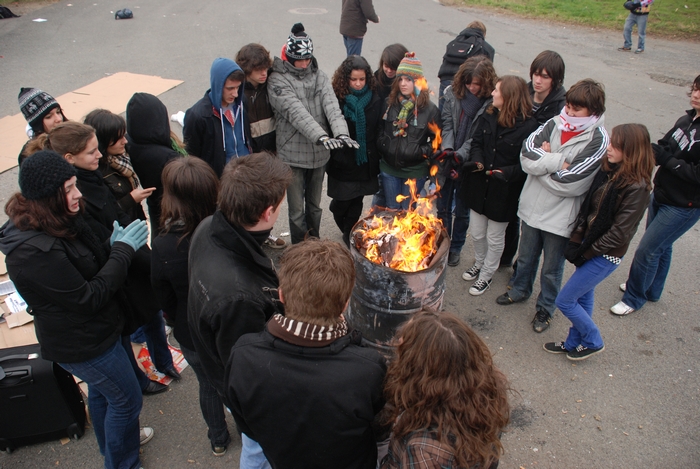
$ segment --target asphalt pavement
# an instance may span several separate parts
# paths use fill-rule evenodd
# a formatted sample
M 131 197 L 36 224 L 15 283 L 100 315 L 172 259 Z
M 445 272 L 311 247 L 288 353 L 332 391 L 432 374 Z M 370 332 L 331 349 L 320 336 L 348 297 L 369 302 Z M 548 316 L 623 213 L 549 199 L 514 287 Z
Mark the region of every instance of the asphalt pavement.
M 550 329 L 538 335 L 530 327 L 535 300 L 505 307 L 495 304 L 495 298 L 504 291 L 511 269 L 499 269 L 489 290 L 481 297 L 471 297 L 460 274 L 473 262 L 470 242 L 463 248 L 461 266 L 448 269 L 445 307 L 467 321 L 487 342 L 514 389 L 512 423 L 503 439 L 505 451 L 500 463 L 502 468 L 557 467 L 581 468 L 700 467 L 700 342 L 698 266 L 700 245 L 697 225 L 675 244 L 675 257 L 662 299 L 627 317 L 614 317 L 606 311 L 622 297 L 617 284 L 624 282 L 641 229 L 621 266 L 596 291 L 596 315 L 607 349 L 586 361 L 575 363 L 543 351 L 542 343 L 564 339 L 569 322 L 558 312 Z M 14 19 L 0 21 L 0 117 L 18 113 L 17 97 L 20 87 L 38 87 L 58 96 L 115 72 L 126 71 L 183 80 L 183 84 L 160 96 L 171 114 L 189 108 L 208 88 L 210 63 L 218 56 L 233 58 L 241 45 L 259 41 L 277 56 L 294 22 L 303 22 L 313 42 L 320 67 L 330 76 L 346 55 L 338 28 L 341 1 L 319 0 L 304 2 L 275 0 L 227 1 L 153 0 L 131 3 L 120 0 L 63 0 Z M 527 78 L 530 62 L 542 49 L 558 50 L 567 64 L 565 87 L 587 76 L 604 83 L 607 95 L 606 127 L 610 130 L 619 123 L 640 122 L 648 126 L 653 139 L 660 138 L 688 107 L 687 87 L 699 72 L 700 44 L 647 37 L 646 51 L 640 55 L 621 52 L 623 16 L 619 32 L 567 26 L 548 21 L 528 20 L 482 10 L 447 7 L 429 0 L 383 0 L 374 4 L 382 22 L 369 25 L 362 53 L 375 67 L 384 46 L 398 41 L 417 53 L 431 88 L 437 96 L 437 73 L 446 44 L 471 21 L 478 19 L 487 24 L 487 39 L 496 49 L 495 66 L 499 75 L 514 74 Z M 142 462 L 145 468 L 237 467 L 241 443 L 236 437 L 226 456 L 213 458 L 199 410 L 195 375 L 186 369 L 181 382 L 172 384 L 168 393 L 145 398 L 141 421 L 155 429 L 155 438 L 143 448 Z M 57 441 L 20 448 L 11 454 L 0 454 L 0 468 L 98 468 L 103 464 L 91 429 L 82 439 L 62 444 Z M 17 190 L 17 168 L 0 174 L 0 204 Z M 341 241 L 341 236 L 327 210 L 329 200 L 325 197 L 321 236 Z M 134 11 L 134 19 L 114 21 L 114 11 L 127 7 Z M 281 216 L 274 233 L 288 232 L 286 217 Z

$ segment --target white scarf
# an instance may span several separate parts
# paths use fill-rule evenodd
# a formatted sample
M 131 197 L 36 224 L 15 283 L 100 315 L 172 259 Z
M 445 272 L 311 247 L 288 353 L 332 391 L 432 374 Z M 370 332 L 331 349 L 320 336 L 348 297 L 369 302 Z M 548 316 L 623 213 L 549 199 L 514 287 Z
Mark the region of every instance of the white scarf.
M 594 125 L 599 120 L 599 116 L 592 115 L 587 117 L 571 117 L 566 114 L 566 107 L 564 107 L 560 113 L 559 116 L 561 123 L 558 125 L 558 129 L 567 132 L 582 132 Z

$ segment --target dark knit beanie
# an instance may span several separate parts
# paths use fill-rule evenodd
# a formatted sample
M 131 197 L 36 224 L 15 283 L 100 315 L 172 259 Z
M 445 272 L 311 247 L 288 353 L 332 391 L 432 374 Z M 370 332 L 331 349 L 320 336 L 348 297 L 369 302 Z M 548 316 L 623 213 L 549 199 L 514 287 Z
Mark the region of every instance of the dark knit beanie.
M 59 103 L 49 94 L 39 89 L 33 88 L 21 88 L 18 98 L 20 108 L 25 118 L 33 129 L 38 124 L 42 124 L 43 119 L 53 108 L 60 108 Z
M 19 179 L 19 184 L 22 195 L 29 200 L 36 200 L 48 197 L 55 194 L 64 184 L 68 180 L 77 174 L 73 166 L 57 153 L 49 150 L 43 150 L 33 154 L 23 161 L 20 168 Z
M 305 32 L 303 24 L 297 22 L 292 28 L 291 33 L 288 37 L 285 54 L 290 61 L 310 59 L 313 57 L 313 43 L 310 37 Z
M 396 71 L 396 76 L 404 75 L 410 77 L 415 81 L 421 78 L 424 78 L 423 70 L 421 62 L 416 58 L 414 52 L 407 52 L 404 57 L 401 61 Z

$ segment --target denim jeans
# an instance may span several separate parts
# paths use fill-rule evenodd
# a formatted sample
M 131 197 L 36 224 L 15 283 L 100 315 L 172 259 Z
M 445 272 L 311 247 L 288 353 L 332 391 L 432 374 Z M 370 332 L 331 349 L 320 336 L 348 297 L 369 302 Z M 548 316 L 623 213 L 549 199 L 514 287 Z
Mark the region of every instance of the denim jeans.
M 88 407 L 99 448 L 105 459 L 104 464 L 106 469 L 136 469 L 140 468 L 139 451 L 140 442 L 139 427 L 139 415 L 142 405 L 142 397 L 141 392 L 125 351 L 118 341 L 98 357 L 80 363 L 58 363 L 61 367 L 88 383 Z
M 218 393 L 206 376 L 202 367 L 198 353 L 185 347 L 181 346 L 181 351 L 190 366 L 194 371 L 199 384 L 199 402 L 202 415 L 208 427 L 208 437 L 211 443 L 212 447 L 219 446 L 228 446 L 231 442 L 230 436 L 225 418 L 224 407 L 222 400 Z
M 604 344 L 598 328 L 592 318 L 594 307 L 594 289 L 617 268 L 616 264 L 600 256 L 588 260 L 582 266 L 577 268 L 560 292 L 556 299 L 556 305 L 572 323 L 569 333 L 564 345 L 567 350 L 574 350 L 579 345 L 594 349 L 601 349 Z
M 495 272 L 498 268 L 505 241 L 505 233 L 509 222 L 497 222 L 489 219 L 485 216 L 471 210 L 470 214 L 472 239 L 475 255 L 475 263 L 481 270 L 479 275 L 479 279 L 485 281 L 490 281 Z
M 409 179 L 396 177 L 383 172 L 380 173 L 380 178 L 385 197 L 386 207 L 395 210 L 408 210 L 410 204 L 410 187 L 405 183 Z M 420 191 L 423 187 L 427 178 L 426 177 L 416 179 L 416 183 L 417 191 Z M 396 196 L 401 194 L 409 197 L 400 203 L 396 201 Z
M 240 458 L 240 469 L 271 469 L 271 467 L 265 456 L 261 447 L 259 444 L 242 433 L 241 436 L 242 442 L 242 446 Z
M 361 55 L 362 46 L 363 42 L 363 38 L 361 36 L 360 38 L 350 37 L 343 35 L 343 39 L 347 54 L 347 56 L 356 55 Z
M 292 173 L 292 180 L 287 190 L 289 224 L 292 243 L 296 244 L 302 242 L 308 233 L 312 237 L 320 237 L 320 227 L 322 212 L 320 204 L 322 196 L 322 189 L 325 171 L 324 167 L 309 169 L 291 167 Z
M 637 25 L 638 35 L 638 49 L 644 50 L 645 48 L 646 27 L 647 23 L 648 15 L 637 15 L 630 13 L 626 19 L 623 32 L 624 44 L 624 48 L 631 48 L 632 44 L 632 40 L 631 36 L 634 23 Z
M 470 220 L 469 217 L 469 210 L 464 204 L 460 196 L 459 196 L 462 179 L 454 180 L 447 177 L 441 189 L 441 195 L 437 200 L 437 216 L 443 223 L 451 239 L 450 252 L 460 252 L 465 243 Z
M 122 336 L 120 339 L 121 346 L 125 351 L 128 359 L 131 366 L 132 372 L 136 378 L 138 383 L 141 390 L 144 391 L 150 383 L 150 380 L 146 374 L 142 370 L 139 366 L 137 361 L 134 355 L 132 346 L 131 341 L 129 336 Z
M 378 176 L 378 190 L 374 195 L 372 201 L 372 209 L 381 208 L 386 208 L 386 198 L 385 196 L 381 177 Z
M 648 301 L 658 301 L 663 291 L 671 263 L 673 243 L 685 233 L 693 227 L 700 217 L 700 208 L 685 208 L 659 204 L 652 195 L 651 201 L 648 209 L 646 230 L 636 250 L 627 281 L 626 288 L 622 301 L 629 306 L 635 309 L 639 309 Z
M 163 316 L 163 311 L 156 313 L 150 322 L 142 326 L 131 335 L 131 342 L 140 343 L 146 342 L 148 350 L 155 368 L 162 373 L 169 369 L 174 368 L 172 357 L 168 346 L 167 337 L 164 327 L 165 323 Z
M 555 300 L 560 291 L 564 268 L 564 252 L 568 242 L 568 238 L 531 227 L 526 223 L 521 222 L 521 235 L 517 265 L 517 269 L 513 283 L 513 288 L 508 292 L 510 297 L 515 301 L 521 301 L 531 296 L 541 256 L 543 254 L 544 258 L 540 276 L 540 284 L 541 290 L 537 298 L 536 311 L 546 311 L 551 317 L 555 310 Z

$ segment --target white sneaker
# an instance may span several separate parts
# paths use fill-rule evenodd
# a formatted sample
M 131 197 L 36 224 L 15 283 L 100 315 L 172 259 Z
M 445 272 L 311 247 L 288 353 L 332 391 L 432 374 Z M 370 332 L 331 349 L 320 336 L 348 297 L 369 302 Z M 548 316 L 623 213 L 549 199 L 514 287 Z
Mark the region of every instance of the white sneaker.
M 141 427 L 140 430 L 140 445 L 143 445 L 147 443 L 152 439 L 154 435 L 154 431 L 153 428 L 149 427 Z
M 610 312 L 613 314 L 620 316 L 628 315 L 635 311 L 635 309 L 620 301 L 612 307 L 610 308 Z
M 490 286 L 492 280 L 486 281 L 482 279 L 479 279 L 470 287 L 469 292 L 472 296 L 478 296 L 483 294 Z
M 619 285 L 619 289 L 623 292 L 626 292 L 626 283 L 626 282 Z

